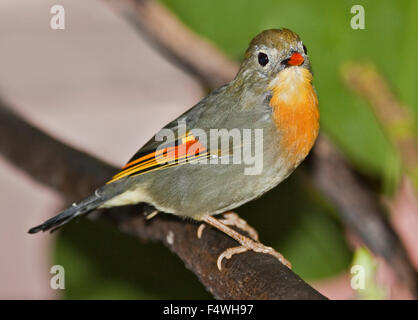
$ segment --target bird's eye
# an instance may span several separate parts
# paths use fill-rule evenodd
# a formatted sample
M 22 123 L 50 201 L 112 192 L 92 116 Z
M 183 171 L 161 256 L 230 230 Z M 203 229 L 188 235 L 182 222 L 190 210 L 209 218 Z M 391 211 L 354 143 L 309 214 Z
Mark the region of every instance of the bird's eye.
M 267 65 L 269 61 L 268 57 L 265 53 L 261 52 L 258 55 L 258 61 L 260 65 L 264 67 L 265 66 Z
M 303 45 L 303 49 L 305 54 L 307 54 L 307 49 L 305 45 Z

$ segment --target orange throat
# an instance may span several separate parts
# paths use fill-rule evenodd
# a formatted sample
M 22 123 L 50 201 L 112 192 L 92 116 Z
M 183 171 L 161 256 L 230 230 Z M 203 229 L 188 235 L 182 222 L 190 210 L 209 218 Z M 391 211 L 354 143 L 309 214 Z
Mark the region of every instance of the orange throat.
M 317 95 L 312 85 L 312 75 L 310 71 L 304 68 L 296 67 L 290 67 L 280 72 L 276 79 L 274 79 L 270 88 L 273 94 L 269 104 L 273 109 L 273 120 L 281 136 L 280 143 L 281 154 L 289 163 L 289 165 L 296 167 L 307 155 L 312 147 L 317 137 L 319 129 L 319 115 Z

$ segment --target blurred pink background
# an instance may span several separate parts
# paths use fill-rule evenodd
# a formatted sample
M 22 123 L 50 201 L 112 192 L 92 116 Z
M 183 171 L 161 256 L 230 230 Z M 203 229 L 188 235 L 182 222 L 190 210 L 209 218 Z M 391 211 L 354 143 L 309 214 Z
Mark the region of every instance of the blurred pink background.
M 100 1 L 90 1 L 2 0 L 0 6 L 0 94 L 15 107 L 17 111 L 39 127 L 68 143 L 116 165 L 120 166 L 163 125 L 198 101 L 204 93 L 198 83 L 162 58 L 129 26 Z M 50 288 L 50 269 L 53 264 L 50 255 L 53 238 L 48 234 L 32 236 L 27 234 L 28 228 L 57 213 L 64 204 L 56 193 L 34 181 L 0 156 L 0 255 L 0 299 L 48 299 L 57 297 L 60 293 Z M 50 7 L 59 3 L 65 7 L 66 30 L 51 30 L 50 25 Z

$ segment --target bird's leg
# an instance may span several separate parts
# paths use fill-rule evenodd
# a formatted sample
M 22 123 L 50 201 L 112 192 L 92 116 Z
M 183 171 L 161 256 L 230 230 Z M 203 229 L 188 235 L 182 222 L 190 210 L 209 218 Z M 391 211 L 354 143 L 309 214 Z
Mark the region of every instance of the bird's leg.
M 257 241 L 259 240 L 257 231 L 248 224 L 245 220 L 241 218 L 235 213 L 231 211 L 223 214 L 222 213 L 223 218 L 218 220 L 228 226 L 234 226 L 248 233 L 253 240 Z M 200 240 L 203 231 L 205 227 L 205 224 L 201 224 L 198 229 L 197 231 L 197 235 Z
M 223 219 L 218 220 L 220 221 L 224 224 L 230 226 L 234 226 L 248 233 L 251 238 L 256 241 L 259 241 L 259 239 L 257 231 L 247 223 L 244 219 L 240 218 L 237 214 L 231 211 L 223 214 Z
M 223 232 L 235 240 L 240 243 L 241 246 L 228 249 L 221 254 L 218 258 L 217 263 L 218 269 L 221 270 L 222 266 L 222 260 L 225 258 L 229 259 L 235 254 L 242 253 L 246 251 L 251 250 L 256 252 L 265 253 L 269 254 L 277 258 L 281 263 L 285 265 L 289 268 L 291 268 L 290 262 L 286 260 L 283 256 L 272 248 L 268 247 L 245 236 L 239 233 L 212 216 L 207 215 L 203 217 L 203 221 L 212 226 Z

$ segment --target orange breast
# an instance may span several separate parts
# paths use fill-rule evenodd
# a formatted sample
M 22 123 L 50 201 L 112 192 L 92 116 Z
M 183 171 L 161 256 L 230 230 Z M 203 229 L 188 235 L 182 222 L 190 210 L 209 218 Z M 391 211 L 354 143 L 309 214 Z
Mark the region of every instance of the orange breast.
M 273 82 L 270 89 L 273 93 L 270 104 L 273 109 L 273 119 L 281 136 L 280 145 L 281 155 L 289 161 L 289 165 L 295 167 L 306 157 L 313 145 L 317 137 L 319 129 L 319 117 L 318 102 L 316 94 L 312 84 L 312 75 L 310 71 L 304 68 L 292 67 L 281 71 L 278 76 Z

